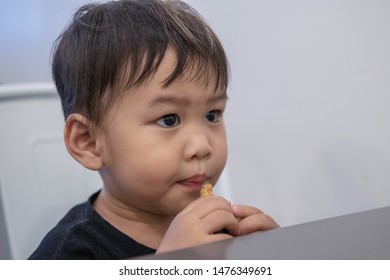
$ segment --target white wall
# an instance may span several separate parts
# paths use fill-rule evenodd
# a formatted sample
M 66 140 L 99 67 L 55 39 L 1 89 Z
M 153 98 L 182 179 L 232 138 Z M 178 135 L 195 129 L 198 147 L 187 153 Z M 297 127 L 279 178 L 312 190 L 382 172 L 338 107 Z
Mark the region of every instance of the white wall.
M 214 27 L 224 43 L 231 61 L 232 81 L 227 119 L 229 128 L 231 182 L 238 201 L 256 205 L 273 215 L 283 226 L 383 206 L 390 205 L 390 2 L 377 0 L 298 0 L 294 1 L 284 0 L 269 1 L 257 0 L 231 1 L 216 0 L 212 1 L 190 1 Z
M 224 44 L 230 59 L 232 74 L 227 119 L 230 147 L 229 174 L 234 202 L 255 205 L 275 217 L 282 226 L 384 206 L 390 205 L 390 82 L 390 2 L 385 0 L 273 0 L 216 0 L 204 1 L 188 0 L 206 19 L 214 28 Z M 0 12 L 0 82 L 50 81 L 49 54 L 53 41 L 63 28 L 73 10 L 86 1 L 52 1 L 46 0 L 22 1 L 2 0 Z
M 47 81 L 51 79 L 49 55 L 54 41 L 70 18 L 75 8 L 86 2 L 82 0 L 20 0 L 16 1 L 10 0 L 0 0 L 1 5 L 0 16 L 0 83 L 13 82 Z

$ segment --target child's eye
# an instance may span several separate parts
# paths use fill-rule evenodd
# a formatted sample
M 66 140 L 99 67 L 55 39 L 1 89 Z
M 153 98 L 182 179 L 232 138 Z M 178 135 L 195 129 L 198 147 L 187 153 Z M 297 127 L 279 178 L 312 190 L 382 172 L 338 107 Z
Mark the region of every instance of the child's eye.
M 205 117 L 208 122 L 210 122 L 215 123 L 219 121 L 222 114 L 223 113 L 219 110 L 215 110 L 208 112 Z
M 167 114 L 169 115 L 165 115 L 158 119 L 156 121 L 157 124 L 163 127 L 170 128 L 175 127 L 180 124 L 180 118 L 175 114 Z

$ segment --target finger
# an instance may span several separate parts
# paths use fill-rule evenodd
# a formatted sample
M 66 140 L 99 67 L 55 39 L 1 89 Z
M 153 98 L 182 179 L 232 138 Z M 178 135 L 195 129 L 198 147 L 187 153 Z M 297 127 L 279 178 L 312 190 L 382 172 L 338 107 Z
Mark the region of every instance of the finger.
M 251 233 L 257 231 L 264 231 L 274 229 L 279 227 L 279 226 L 273 219 L 273 218 L 267 215 L 262 213 L 258 213 L 258 214 L 251 215 L 244 218 L 239 222 L 239 235 L 243 235 Z
M 202 225 L 206 230 L 209 234 L 213 234 L 218 231 L 224 229 L 228 230 L 231 235 L 238 235 L 240 230 L 239 228 L 239 224 L 232 212 L 228 211 L 225 209 L 219 209 L 213 212 L 212 212 L 206 216 L 201 220 Z
M 257 214 L 263 214 L 263 212 L 257 208 L 251 206 L 245 205 L 233 205 L 232 208 L 234 215 L 239 218 L 245 218 L 245 217 Z
M 210 236 L 208 240 L 210 241 L 208 242 L 214 242 L 224 240 L 231 239 L 234 237 L 228 234 L 225 234 L 221 233 L 219 234 L 214 234 Z
M 192 214 L 197 216 L 198 219 L 201 219 L 210 213 L 215 211 L 219 209 L 225 209 L 231 212 L 233 211 L 230 207 L 230 202 L 221 197 L 215 196 L 209 197 L 202 197 L 196 200 L 190 204 L 180 213 L 178 214 L 188 214 L 192 212 Z

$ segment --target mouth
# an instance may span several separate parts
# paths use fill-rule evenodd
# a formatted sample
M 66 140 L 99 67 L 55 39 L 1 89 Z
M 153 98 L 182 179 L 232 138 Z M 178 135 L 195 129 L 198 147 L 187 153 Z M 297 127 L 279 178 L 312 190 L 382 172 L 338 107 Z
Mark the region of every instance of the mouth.
M 202 174 L 198 174 L 188 178 L 178 182 L 189 190 L 191 191 L 195 191 L 199 192 L 200 190 L 207 181 L 207 176 Z

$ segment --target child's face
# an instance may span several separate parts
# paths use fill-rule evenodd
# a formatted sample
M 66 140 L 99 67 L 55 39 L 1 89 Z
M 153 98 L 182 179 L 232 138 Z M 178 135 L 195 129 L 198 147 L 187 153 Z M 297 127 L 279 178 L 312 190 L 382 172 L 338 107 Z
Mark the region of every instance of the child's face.
M 216 91 L 213 83 L 206 87 L 190 80 L 178 81 L 166 88 L 162 88 L 162 83 L 172 71 L 176 61 L 174 51 L 168 50 L 161 65 L 151 80 L 140 87 L 131 89 L 119 104 L 112 109 L 105 125 L 105 129 L 98 132 L 100 149 L 104 163 L 103 167 L 100 171 L 106 188 L 111 195 L 128 209 L 163 215 L 175 215 L 191 202 L 199 197 L 200 189 L 205 182 L 216 183 L 225 165 L 227 157 L 227 148 L 225 128 L 222 116 L 226 103 L 226 96 L 224 91 Z

